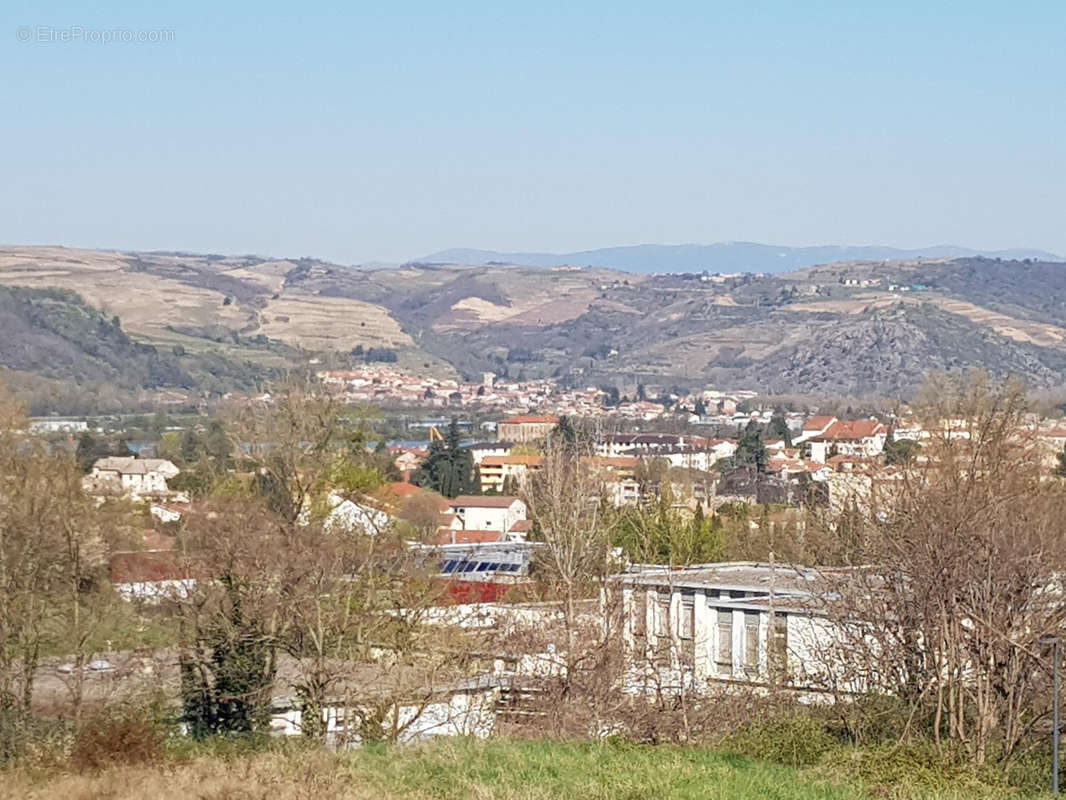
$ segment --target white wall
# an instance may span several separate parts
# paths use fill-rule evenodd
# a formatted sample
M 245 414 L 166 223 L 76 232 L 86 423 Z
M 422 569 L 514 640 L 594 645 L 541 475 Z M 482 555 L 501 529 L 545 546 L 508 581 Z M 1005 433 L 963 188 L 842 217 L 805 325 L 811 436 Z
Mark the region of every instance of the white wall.
M 518 521 L 526 519 L 526 506 L 520 499 L 516 501 L 506 508 L 471 506 L 466 506 L 456 510 L 457 515 L 463 522 L 463 527 L 468 530 L 484 530 L 507 531 Z

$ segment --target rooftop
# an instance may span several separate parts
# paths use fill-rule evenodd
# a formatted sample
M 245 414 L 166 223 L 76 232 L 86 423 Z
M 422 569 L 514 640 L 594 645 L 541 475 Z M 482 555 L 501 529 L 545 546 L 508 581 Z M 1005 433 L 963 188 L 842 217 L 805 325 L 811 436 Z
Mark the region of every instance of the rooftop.
M 517 497 L 505 495 L 490 496 L 461 495 L 452 499 L 450 504 L 452 508 L 462 507 L 481 508 L 508 508 L 513 504 L 519 501 Z
M 150 472 L 163 472 L 169 475 L 177 474 L 179 470 L 173 463 L 166 459 L 148 458 L 142 459 L 131 456 L 126 457 L 107 457 L 99 459 L 93 464 L 93 468 L 102 471 L 113 471 L 122 474 L 146 474 Z
M 622 576 L 623 581 L 632 585 L 661 586 L 665 584 L 686 588 L 768 592 L 773 584 L 774 591 L 784 593 L 809 593 L 819 585 L 819 579 L 824 570 L 820 568 L 783 564 L 771 565 L 758 562 L 724 562 L 681 568 L 650 566 Z

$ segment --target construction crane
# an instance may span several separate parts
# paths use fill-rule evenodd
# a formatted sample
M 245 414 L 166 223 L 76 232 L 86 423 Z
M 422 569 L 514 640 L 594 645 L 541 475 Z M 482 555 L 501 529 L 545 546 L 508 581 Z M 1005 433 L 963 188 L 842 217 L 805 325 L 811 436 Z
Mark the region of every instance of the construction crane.
M 444 437 L 435 425 L 429 428 L 429 438 L 430 442 L 437 441 L 444 442 Z

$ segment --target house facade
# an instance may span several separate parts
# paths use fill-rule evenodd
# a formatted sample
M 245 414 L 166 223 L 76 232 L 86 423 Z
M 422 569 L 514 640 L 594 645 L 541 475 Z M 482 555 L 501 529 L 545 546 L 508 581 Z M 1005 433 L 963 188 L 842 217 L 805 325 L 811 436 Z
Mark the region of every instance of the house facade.
M 169 492 L 167 480 L 179 474 L 180 470 L 170 460 L 153 458 L 143 459 L 132 457 L 108 457 L 99 459 L 94 463 L 91 473 L 86 480 L 86 490 L 137 496 L 151 494 L 165 494 Z
M 492 455 L 483 457 L 478 466 L 481 490 L 486 493 L 500 493 L 512 485 L 518 488 L 525 486 L 531 473 L 541 468 L 543 457 L 539 455 Z
M 545 415 L 521 415 L 508 418 L 500 422 L 497 429 L 499 440 L 525 444 L 544 440 L 558 424 L 559 418 L 555 416 Z
M 498 532 L 503 535 L 514 531 L 516 527 L 524 528 L 518 524 L 526 520 L 527 510 L 526 504 L 520 499 L 512 496 L 487 496 L 461 495 L 451 500 L 450 512 L 455 515 L 463 530 Z
M 822 433 L 810 439 L 811 460 L 824 464 L 834 455 L 865 457 L 876 456 L 883 451 L 888 435 L 888 428 L 882 422 L 872 420 L 836 421 Z
M 698 685 L 719 682 L 786 685 L 794 688 L 818 690 L 833 669 L 830 647 L 834 640 L 834 627 L 819 608 L 820 569 L 736 562 L 705 565 L 683 569 L 651 568 L 620 576 L 624 614 L 624 642 L 637 674 L 650 669 L 661 675 L 674 675 Z

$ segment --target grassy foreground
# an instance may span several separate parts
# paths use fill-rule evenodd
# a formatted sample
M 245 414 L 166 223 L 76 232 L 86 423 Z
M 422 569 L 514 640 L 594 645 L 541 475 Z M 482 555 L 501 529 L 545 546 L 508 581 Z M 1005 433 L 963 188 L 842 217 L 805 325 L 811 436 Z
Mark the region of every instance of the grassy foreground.
M 157 763 L 78 773 L 61 769 L 20 769 L 0 773 L 0 798 L 32 798 L 38 800 L 116 800 L 154 798 L 161 800 L 228 800 L 364 799 L 396 800 L 636 800 L 640 798 L 692 800 L 826 800 L 881 797 L 932 798 L 972 797 L 965 789 L 931 794 L 880 787 L 873 794 L 856 784 L 823 779 L 818 771 L 802 771 L 697 747 L 643 747 L 629 744 L 499 740 L 486 742 L 448 740 L 415 747 L 372 747 L 339 755 L 303 745 L 274 745 L 265 750 L 172 753 Z

